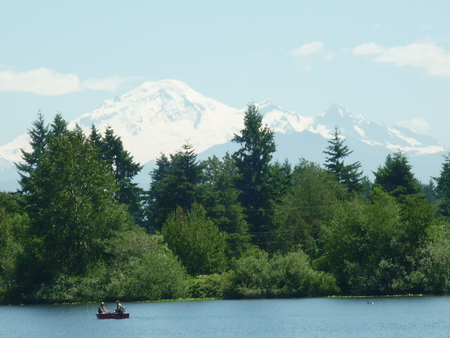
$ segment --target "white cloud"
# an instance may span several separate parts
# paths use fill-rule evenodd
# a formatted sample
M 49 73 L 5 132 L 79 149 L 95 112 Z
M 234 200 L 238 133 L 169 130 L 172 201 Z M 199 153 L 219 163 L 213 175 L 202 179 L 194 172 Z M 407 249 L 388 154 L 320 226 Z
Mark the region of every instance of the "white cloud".
M 40 95 L 58 95 L 85 90 L 98 90 L 115 91 L 121 83 L 128 80 L 116 77 L 112 77 L 103 79 L 89 79 L 82 82 L 76 74 L 62 74 L 47 68 L 43 67 L 38 69 L 22 72 L 0 71 L 0 91 L 14 91 L 31 92 Z
M 381 46 L 375 43 L 364 44 L 356 47 L 351 51 L 355 55 L 377 55 L 374 61 L 381 63 L 391 63 L 400 66 L 410 66 L 425 69 L 428 74 L 437 76 L 450 77 L 450 53 L 446 52 L 443 48 L 431 43 L 416 42 L 406 46 L 386 47 Z
M 305 44 L 298 48 L 290 52 L 289 55 L 294 56 L 309 56 L 314 54 L 318 54 L 322 53 L 325 49 L 323 42 L 311 42 L 313 43 L 309 43 Z
M 330 61 L 334 58 L 334 54 L 326 50 L 323 42 L 317 41 L 318 42 L 313 42 L 305 44 L 295 49 L 288 53 L 288 56 L 296 57 L 300 62 L 302 68 L 309 71 L 312 67 L 312 56 L 320 56 L 324 58 L 328 61 Z
M 73 74 L 61 74 L 46 68 L 41 68 L 37 69 L 18 73 L 10 71 L 4 71 L 0 72 L 0 91 L 19 91 L 32 92 L 41 95 L 59 95 L 80 90 L 80 82 L 78 77 Z
M 117 77 L 107 77 L 109 78 L 99 79 L 88 79 L 84 81 L 83 80 L 82 86 L 83 88 L 91 90 L 104 90 L 113 92 L 117 90 L 117 88 L 124 82 L 128 80 Z
M 386 49 L 387 48 L 377 45 L 379 44 L 373 43 L 367 43 L 354 48 L 351 52 L 355 55 L 364 55 L 379 54 L 383 53 Z
M 429 124 L 425 119 L 426 118 L 411 118 L 413 119 L 408 119 L 397 122 L 396 125 L 408 128 L 416 132 L 422 134 L 428 134 L 431 128 Z

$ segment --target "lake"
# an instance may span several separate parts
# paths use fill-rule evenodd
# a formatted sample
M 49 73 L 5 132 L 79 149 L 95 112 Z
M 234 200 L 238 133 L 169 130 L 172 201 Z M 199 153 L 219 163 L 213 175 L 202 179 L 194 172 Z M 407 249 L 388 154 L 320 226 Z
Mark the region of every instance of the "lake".
M 450 337 L 450 297 L 442 297 L 413 297 L 369 298 L 375 304 L 368 304 L 366 298 L 341 299 L 337 298 L 299 299 L 193 301 L 145 303 L 123 303 L 130 314 L 130 319 L 116 320 L 98 320 L 95 315 L 98 305 L 52 305 L 0 306 L 0 336 L 9 337 L 190 337 L 365 337 Z M 106 309 L 114 309 L 114 304 L 106 303 Z

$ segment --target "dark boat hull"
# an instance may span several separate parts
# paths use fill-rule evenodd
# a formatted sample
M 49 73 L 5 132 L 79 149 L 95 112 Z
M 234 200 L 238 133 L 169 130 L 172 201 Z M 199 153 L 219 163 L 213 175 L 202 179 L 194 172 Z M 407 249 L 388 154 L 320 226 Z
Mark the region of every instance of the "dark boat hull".
M 118 314 L 114 313 L 97 313 L 96 315 L 98 319 L 125 319 L 129 318 L 129 313 Z

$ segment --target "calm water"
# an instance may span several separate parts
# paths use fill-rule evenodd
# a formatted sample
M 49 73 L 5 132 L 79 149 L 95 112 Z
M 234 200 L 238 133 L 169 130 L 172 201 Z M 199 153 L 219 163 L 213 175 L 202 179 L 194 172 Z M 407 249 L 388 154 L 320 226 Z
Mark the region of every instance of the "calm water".
M 198 301 L 159 303 L 125 303 L 131 319 L 119 320 L 97 320 L 95 314 L 98 305 L 11 306 L 0 306 L 0 337 L 190 337 L 359 337 L 450 337 L 450 297 L 412 297 L 410 298 L 391 298 L 369 299 L 374 305 L 368 305 L 366 299 L 307 299 L 216 301 Z M 114 304 L 107 304 L 107 308 L 112 309 Z

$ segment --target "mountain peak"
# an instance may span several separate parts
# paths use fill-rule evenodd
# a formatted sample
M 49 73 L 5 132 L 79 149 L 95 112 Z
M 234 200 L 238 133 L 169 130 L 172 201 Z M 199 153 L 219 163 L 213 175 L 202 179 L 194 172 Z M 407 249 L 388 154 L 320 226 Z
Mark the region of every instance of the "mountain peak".
M 350 117 L 353 115 L 343 107 L 336 103 L 333 103 L 327 111 L 318 115 L 318 116 L 330 118 L 345 118 Z

